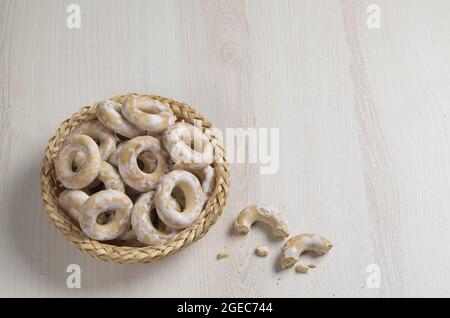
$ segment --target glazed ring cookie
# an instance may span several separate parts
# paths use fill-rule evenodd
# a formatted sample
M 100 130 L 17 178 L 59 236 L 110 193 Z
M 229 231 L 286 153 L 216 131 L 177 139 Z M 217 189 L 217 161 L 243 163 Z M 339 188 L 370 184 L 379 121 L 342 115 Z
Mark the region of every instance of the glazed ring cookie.
M 161 227 L 155 228 L 151 219 L 152 213 L 155 213 L 155 192 L 151 191 L 143 194 L 138 198 L 134 205 L 132 212 L 131 221 L 132 227 L 136 235 L 138 241 L 151 245 L 161 244 L 166 242 L 178 233 L 178 230 L 172 229 L 161 224 Z
M 89 197 L 84 191 L 78 190 L 71 190 L 69 189 L 62 192 L 59 196 L 58 201 L 62 207 L 72 219 L 78 223 L 80 215 L 81 210 L 83 205 Z
M 198 178 L 202 185 L 203 192 L 208 196 L 212 193 L 215 185 L 214 173 L 214 169 L 209 165 L 205 167 L 201 165 L 184 163 L 178 163 L 172 166 L 172 170 L 185 170 L 190 172 L 194 174 Z
M 68 189 L 63 191 L 60 195 L 58 199 L 60 204 L 70 217 L 78 224 L 80 215 L 83 205 L 90 196 L 81 190 L 72 190 Z M 99 222 L 106 222 L 109 216 L 105 215 L 101 215 L 99 218 Z
M 98 146 L 93 139 L 85 135 L 75 135 L 69 137 L 61 149 L 58 156 L 55 161 L 55 171 L 58 179 L 62 183 L 64 187 L 72 189 L 81 189 L 87 187 L 98 176 L 100 168 L 101 158 Z M 73 169 L 73 161 L 78 152 L 82 152 L 86 155 L 85 164 L 80 167 L 75 172 Z
M 79 221 L 80 215 L 83 205 L 89 197 L 84 191 L 78 190 L 65 190 L 60 194 L 59 199 L 59 203 L 72 219 L 79 225 Z M 137 238 L 132 229 L 129 230 L 120 235 L 117 239 L 120 240 L 132 240 Z M 98 219 L 99 223 L 107 223 L 109 215 L 101 214 Z
M 147 173 L 153 172 L 157 165 L 157 160 L 155 156 L 150 152 L 142 152 L 137 158 L 138 162 L 142 163 L 142 170 Z M 127 142 L 123 142 L 118 145 L 116 149 L 111 155 L 108 161 L 111 164 L 116 167 L 118 167 L 118 159 L 119 155 L 126 143 Z
M 133 204 L 126 194 L 115 190 L 104 190 L 91 195 L 83 206 L 79 220 L 81 229 L 89 237 L 100 241 L 111 240 L 115 239 L 128 230 L 130 225 L 131 212 Z M 99 224 L 97 220 L 100 215 L 109 211 L 115 211 L 114 216 L 105 224 Z
M 165 147 L 171 156 L 172 160 L 176 163 L 195 163 L 201 165 L 210 165 L 213 161 L 213 148 L 207 136 L 198 128 L 189 124 L 181 122 L 182 123 L 177 123 L 168 128 L 163 134 L 162 139 Z
M 99 173 L 96 179 L 100 181 L 104 185 L 105 189 L 110 189 L 115 190 L 121 192 L 125 192 L 125 186 L 120 175 L 114 167 L 110 164 L 104 161 L 101 161 Z M 94 183 L 87 188 L 89 189 L 98 185 L 94 179 Z
M 111 100 L 107 100 L 101 102 L 97 104 L 96 109 L 96 115 L 99 121 L 105 126 L 118 134 L 130 138 L 132 138 L 145 133 L 139 129 L 129 122 L 122 116 L 121 111 L 121 104 Z
M 162 221 L 170 227 L 177 229 L 182 229 L 187 227 L 194 222 L 202 211 L 206 197 L 198 180 L 195 175 L 187 171 L 181 170 L 174 170 L 165 175 L 161 180 L 158 186 L 155 200 L 155 204 L 158 215 Z M 185 205 L 181 213 L 177 208 L 176 200 L 172 196 L 172 192 L 176 187 L 183 193 L 185 200 Z
M 151 133 L 160 133 L 162 132 L 175 122 L 176 118 L 169 105 L 161 103 L 161 102 L 148 96 L 138 96 L 130 94 L 122 105 L 122 113 L 130 122 L 139 128 L 147 131 Z
M 163 175 L 169 170 L 168 155 L 162 150 L 160 142 L 156 138 L 149 136 L 140 136 L 128 141 L 120 153 L 118 163 L 120 173 L 125 183 L 135 189 L 143 192 L 147 192 L 156 188 L 160 178 Z M 145 173 L 139 168 L 137 160 L 138 156 L 144 152 L 152 152 L 157 160 L 157 167 L 150 173 Z
M 106 161 L 110 156 L 116 148 L 116 144 L 115 135 L 108 129 L 96 120 L 91 121 L 83 123 L 75 129 L 72 133 L 72 135 L 86 135 L 90 137 L 95 140 L 99 140 L 99 149 L 102 160 Z

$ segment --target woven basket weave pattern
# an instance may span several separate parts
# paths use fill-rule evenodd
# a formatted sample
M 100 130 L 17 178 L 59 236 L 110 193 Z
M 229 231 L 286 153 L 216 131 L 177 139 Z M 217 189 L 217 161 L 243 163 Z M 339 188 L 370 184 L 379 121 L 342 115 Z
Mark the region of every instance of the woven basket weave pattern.
M 64 141 L 71 132 L 83 122 L 95 119 L 95 104 L 85 107 L 60 124 L 55 135 L 49 141 L 45 152 L 41 174 L 41 194 L 43 201 L 43 205 L 57 230 L 69 241 L 82 251 L 96 258 L 107 261 L 121 263 L 145 263 L 164 258 L 191 244 L 204 236 L 221 215 L 227 200 L 229 188 L 229 169 L 223 145 L 214 133 L 214 130 L 208 130 L 208 136 L 214 148 L 215 158 L 214 168 L 216 184 L 213 192 L 203 211 L 195 222 L 166 243 L 158 245 L 141 247 L 118 246 L 89 239 L 72 221 L 65 213 L 59 204 L 58 197 L 62 189 L 56 179 L 54 161 Z M 201 114 L 191 107 L 183 103 L 159 96 L 151 95 L 151 97 L 165 103 L 169 104 L 178 119 L 196 125 L 201 124 L 203 129 L 212 128 L 212 124 Z M 114 100 L 121 102 L 125 96 L 118 96 Z

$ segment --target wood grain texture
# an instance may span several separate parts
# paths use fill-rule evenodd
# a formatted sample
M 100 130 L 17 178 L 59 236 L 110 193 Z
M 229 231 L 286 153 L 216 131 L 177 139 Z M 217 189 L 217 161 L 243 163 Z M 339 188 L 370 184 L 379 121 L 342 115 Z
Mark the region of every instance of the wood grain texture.
M 375 0 L 381 6 L 381 29 L 366 28 L 367 6 L 374 1 L 338 0 L 304 1 L 237 0 L 223 1 L 124 1 L 0 0 L 0 254 L 0 296 L 42 296 L 195 297 L 205 296 L 230 297 L 324 297 L 450 296 L 450 251 L 447 247 L 450 236 L 450 122 L 450 70 L 448 66 L 450 53 L 450 2 L 443 0 Z M 160 94 L 184 101 L 196 107 L 220 128 L 280 128 L 280 168 L 276 174 L 262 175 L 257 164 L 232 164 L 231 169 L 231 194 L 223 216 L 206 237 L 187 249 L 160 262 L 144 265 L 115 265 L 94 260 L 69 245 L 53 228 L 42 207 L 39 190 L 39 173 L 44 147 L 59 123 L 83 105 L 130 91 Z M 249 203 L 267 203 L 284 209 L 295 233 L 318 232 L 330 238 L 335 246 L 327 256 L 311 259 L 319 267 L 304 276 L 277 267 L 280 242 L 271 238 L 266 228 L 258 226 L 246 237 L 233 236 L 230 230 L 237 213 Z M 82 27 L 78 31 L 66 28 L 66 6 L 74 2 L 82 7 Z M 82 289 L 66 288 L 66 266 L 73 263 L 82 268 Z M 379 264 L 381 271 L 381 289 L 369 289 L 366 284 L 369 264 Z M 272 250 L 267 258 L 254 257 L 253 250 L 259 244 L 267 244 Z M 222 250 L 229 251 L 231 258 L 216 262 L 215 255 Z

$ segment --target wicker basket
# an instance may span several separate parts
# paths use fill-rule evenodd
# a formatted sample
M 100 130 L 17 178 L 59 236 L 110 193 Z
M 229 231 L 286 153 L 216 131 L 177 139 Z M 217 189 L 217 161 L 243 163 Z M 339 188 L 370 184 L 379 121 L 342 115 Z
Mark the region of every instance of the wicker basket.
M 195 222 L 189 227 L 182 231 L 165 244 L 141 247 L 121 246 L 101 242 L 88 238 L 66 214 L 58 203 L 58 196 L 62 189 L 56 179 L 54 164 L 54 160 L 57 156 L 62 144 L 71 132 L 81 123 L 95 118 L 95 104 L 85 107 L 60 124 L 55 135 L 49 141 L 45 153 L 41 175 L 41 194 L 44 206 L 55 227 L 69 241 L 82 251 L 98 259 L 120 263 L 145 263 L 160 259 L 172 254 L 191 244 L 204 236 L 222 213 L 227 199 L 229 188 L 229 176 L 228 165 L 222 144 L 212 130 L 208 130 L 208 136 L 213 146 L 216 158 L 213 166 L 215 173 L 216 185 L 204 209 Z M 201 114 L 191 107 L 183 103 L 167 98 L 151 95 L 155 99 L 170 105 L 178 121 L 182 120 L 192 124 L 201 124 L 203 130 L 212 127 L 211 123 Z M 125 96 L 118 96 L 114 100 L 121 102 Z

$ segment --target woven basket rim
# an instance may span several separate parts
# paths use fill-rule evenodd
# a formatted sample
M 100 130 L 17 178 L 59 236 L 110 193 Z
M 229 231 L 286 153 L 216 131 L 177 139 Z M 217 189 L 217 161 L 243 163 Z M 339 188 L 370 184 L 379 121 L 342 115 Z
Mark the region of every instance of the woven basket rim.
M 215 223 L 221 215 L 226 204 L 229 190 L 229 167 L 226 157 L 226 153 L 221 140 L 216 134 L 210 121 L 202 114 L 192 107 L 184 103 L 168 98 L 157 95 L 141 94 L 134 94 L 142 96 L 149 96 L 169 105 L 179 121 L 183 120 L 199 127 L 207 134 L 213 146 L 215 157 L 213 165 L 215 176 L 215 187 L 205 207 L 195 222 L 166 243 L 157 245 L 139 247 L 115 245 L 90 239 L 80 229 L 67 215 L 60 206 L 58 200 L 58 195 L 61 189 L 56 181 L 54 165 L 54 160 L 58 155 L 61 145 L 70 133 L 83 122 L 94 119 L 96 103 L 83 107 L 59 125 L 55 134 L 49 140 L 45 150 L 41 173 L 41 195 L 44 207 L 54 226 L 66 239 L 82 251 L 95 258 L 111 262 L 132 264 L 137 263 L 146 263 L 163 258 L 175 253 L 202 238 Z M 121 102 L 126 95 L 120 95 L 111 99 Z

